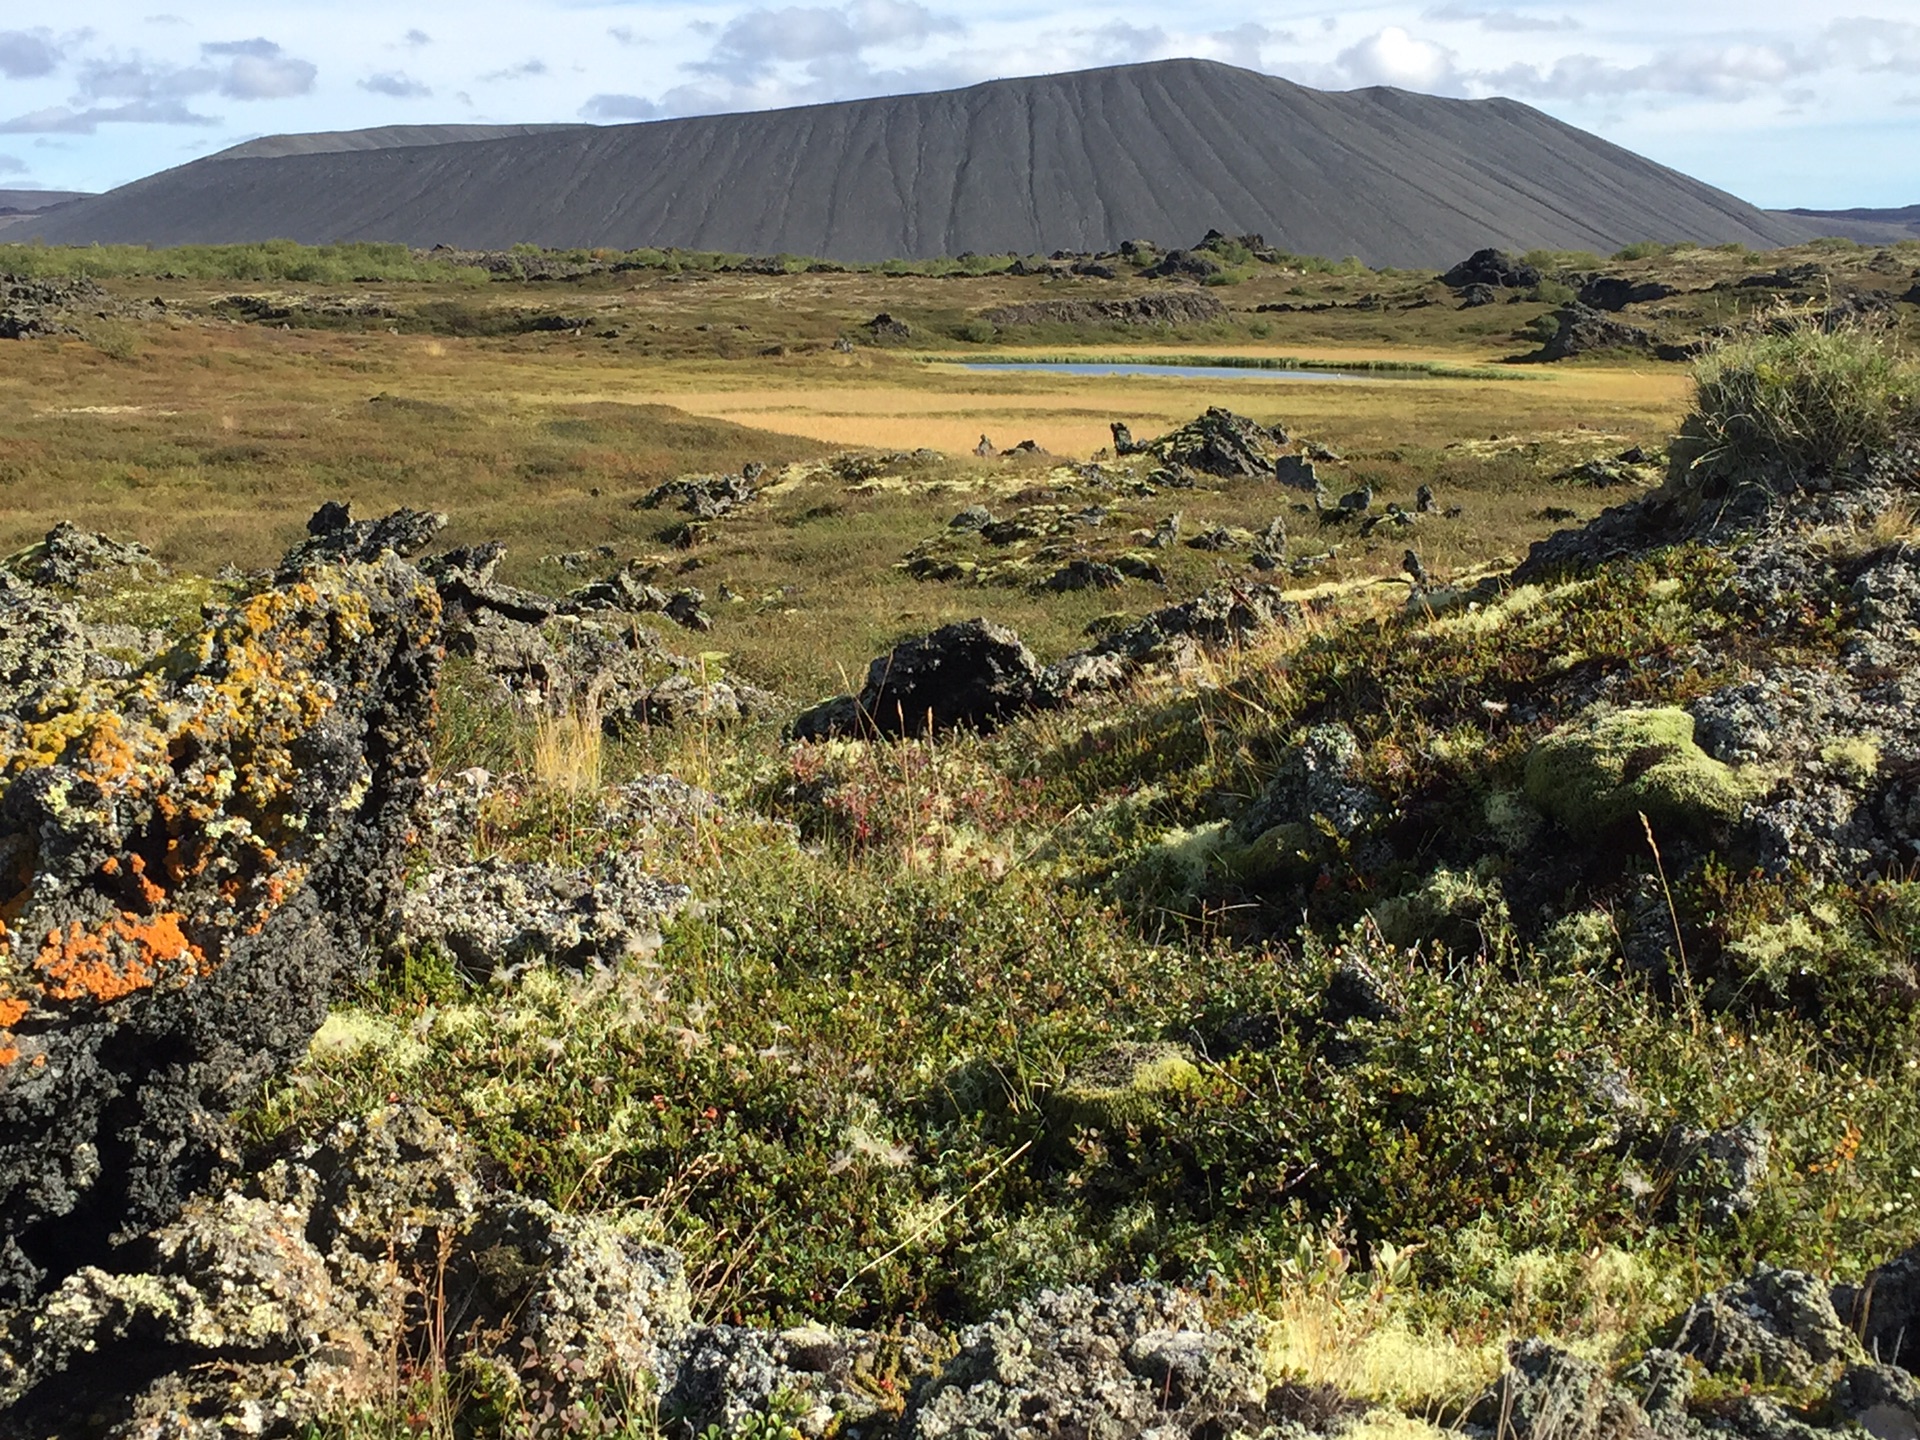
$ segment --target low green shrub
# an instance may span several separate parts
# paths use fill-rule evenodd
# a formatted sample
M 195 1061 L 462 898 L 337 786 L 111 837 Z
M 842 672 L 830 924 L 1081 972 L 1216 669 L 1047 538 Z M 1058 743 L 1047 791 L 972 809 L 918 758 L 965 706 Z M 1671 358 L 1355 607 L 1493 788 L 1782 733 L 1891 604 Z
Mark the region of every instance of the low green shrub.
M 1672 450 L 1676 472 L 1703 480 L 1814 473 L 1846 465 L 1862 452 L 1874 452 L 1920 432 L 1920 370 L 1897 351 L 1893 340 L 1883 333 L 1851 325 L 1828 330 L 1803 327 L 1730 341 L 1704 356 L 1694 367 L 1695 403 Z

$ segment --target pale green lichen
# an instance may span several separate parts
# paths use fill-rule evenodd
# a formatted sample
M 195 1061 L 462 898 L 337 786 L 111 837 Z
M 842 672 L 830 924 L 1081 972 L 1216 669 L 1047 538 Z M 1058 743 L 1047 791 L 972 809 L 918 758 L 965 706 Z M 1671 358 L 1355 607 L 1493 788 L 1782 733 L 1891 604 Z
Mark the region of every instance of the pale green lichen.
M 1574 834 L 1593 834 L 1613 829 L 1643 814 L 1656 829 L 1671 827 L 1693 830 L 1737 819 L 1744 805 L 1765 791 L 1770 778 L 1753 766 L 1737 769 L 1710 757 L 1695 743 L 1693 717 L 1676 708 L 1597 712 L 1552 732 L 1537 744 L 1525 763 L 1525 792 L 1529 801 Z
M 1881 760 L 1879 744 L 1870 737 L 1856 736 L 1833 741 L 1821 748 L 1821 760 L 1844 781 L 1859 786 L 1868 785 L 1878 772 Z

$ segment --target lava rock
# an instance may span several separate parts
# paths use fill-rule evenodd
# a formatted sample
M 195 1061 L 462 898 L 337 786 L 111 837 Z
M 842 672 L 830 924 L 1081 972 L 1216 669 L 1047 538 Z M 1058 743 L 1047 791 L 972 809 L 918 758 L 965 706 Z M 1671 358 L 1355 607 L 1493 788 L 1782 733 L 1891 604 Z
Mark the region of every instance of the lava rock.
M 417 556 L 427 548 L 449 521 L 444 513 L 398 509 L 376 520 L 352 522 L 346 504 L 328 501 L 309 523 L 309 538 L 288 550 L 280 562 L 276 579 L 285 584 L 312 567 L 374 562 L 389 552 L 404 559 Z
M 1657 302 L 1679 293 L 1675 288 L 1659 282 L 1648 281 L 1636 282 L 1628 278 L 1615 276 L 1596 276 L 1584 283 L 1576 294 L 1579 303 L 1596 311 L 1617 312 L 1631 305 Z
M 38 587 L 76 589 L 89 579 L 102 574 L 131 579 L 159 578 L 165 570 L 143 545 L 115 541 L 102 534 L 84 531 L 64 520 L 51 529 L 42 542 L 8 559 L 7 569 Z
M 1538 285 L 1543 277 L 1539 270 L 1496 248 L 1486 248 L 1476 252 L 1441 276 L 1441 283 L 1456 289 L 1477 285 L 1510 289 L 1527 289 Z
M 1267 1427 L 1270 1391 L 1251 1333 L 1218 1330 L 1208 1322 L 1194 1296 L 1144 1283 L 1096 1291 L 1080 1287 L 1047 1291 L 962 1332 L 958 1355 L 917 1393 L 902 1430 L 912 1440 L 972 1440 L 984 1436 L 1123 1436 L 1258 1433 Z
M 1654 344 L 1652 335 L 1645 329 L 1616 320 L 1602 312 L 1576 302 L 1556 310 L 1557 332 L 1539 350 L 1527 358 L 1539 362 L 1553 362 L 1583 354 L 1601 351 L 1650 351 Z
M 602 858 L 592 869 L 489 860 L 480 864 L 432 871 L 401 903 L 400 936 L 410 947 L 433 946 L 455 959 L 464 970 L 478 978 L 507 973 L 545 959 L 570 966 L 609 965 L 627 957 L 652 955 L 662 943 L 661 930 L 689 901 L 688 887 L 663 881 L 649 872 L 638 854 L 615 853 Z
M 1761 1265 L 1747 1278 L 1697 1300 L 1680 1319 L 1670 1349 L 1698 1360 L 1711 1374 L 1746 1377 L 1756 1373 L 1773 1383 L 1800 1386 L 1813 1384 L 1832 1368 L 1865 1359 L 1859 1340 L 1841 1321 L 1826 1287 L 1809 1274 Z
M 794 739 L 815 739 L 855 732 L 847 723 L 855 715 L 860 726 L 882 735 L 913 738 L 961 727 L 988 730 L 1031 705 L 1040 674 L 1039 664 L 1013 631 L 982 618 L 942 627 L 928 635 L 904 642 L 872 662 L 864 686 L 849 709 L 843 701 L 830 701 L 798 716 L 790 729 Z
M 24 1301 L 107 1254 L 113 1238 L 165 1223 L 226 1156 L 229 1114 L 304 1050 L 334 991 L 361 975 L 371 936 L 392 910 L 424 777 L 440 648 L 440 605 L 420 572 L 389 556 L 379 563 L 311 570 L 301 584 L 263 591 L 223 614 L 163 672 L 88 683 L 59 697 L 65 721 L 57 748 L 11 754 L 0 809 L 9 925 L 0 954 L 0 1303 Z
M 1500 1381 L 1474 1404 L 1467 1417 L 1469 1424 L 1515 1440 L 1651 1440 L 1654 1432 L 1649 1417 L 1633 1397 L 1612 1383 L 1603 1368 L 1539 1339 L 1517 1342 L 1509 1349 L 1509 1367 Z

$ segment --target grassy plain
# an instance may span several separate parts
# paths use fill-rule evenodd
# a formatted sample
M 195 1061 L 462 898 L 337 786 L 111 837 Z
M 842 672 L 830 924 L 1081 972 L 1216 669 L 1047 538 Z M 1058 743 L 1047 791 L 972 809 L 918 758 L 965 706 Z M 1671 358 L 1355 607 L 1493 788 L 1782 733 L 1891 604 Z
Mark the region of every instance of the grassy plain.
M 9 344 L 0 373 L 0 548 L 19 548 L 62 518 L 145 542 L 169 563 L 265 564 L 290 542 L 321 499 L 348 498 L 363 515 L 401 504 L 448 510 L 453 540 L 507 539 L 512 579 L 577 583 L 546 558 L 603 543 L 626 555 L 665 552 L 659 536 L 679 517 L 632 507 L 650 487 L 679 474 L 815 460 L 845 449 L 939 450 L 897 485 L 851 485 L 826 472 L 798 479 L 726 523 L 695 556 L 667 556 L 701 586 L 746 597 L 721 611 L 717 641 L 746 673 L 804 699 L 900 633 L 990 610 L 1057 654 L 1095 613 L 1159 603 L 1149 586 L 1097 601 L 914 582 L 892 567 L 965 503 L 1084 492 L 1054 467 L 1101 453 L 1113 419 L 1151 437 L 1216 403 L 1331 446 L 1345 461 L 1323 468 L 1334 491 L 1365 483 L 1406 505 L 1423 482 L 1465 513 L 1420 537 L 1427 564 L 1446 573 L 1519 552 L 1568 516 L 1593 514 L 1607 496 L 1546 483 L 1574 463 L 1661 441 L 1678 416 L 1687 384 L 1681 367 L 1655 363 L 1510 368 L 1510 379 L 1373 378 L 1302 384 L 1248 373 L 1219 381 L 972 373 L 961 368 L 968 317 L 1014 302 L 1140 292 L 1142 284 L 1007 276 L 945 279 L 858 274 L 769 276 L 642 272 L 563 283 L 380 281 L 348 286 L 277 280 L 265 287 L 177 278 L 107 279 L 115 295 L 167 302 L 155 318 L 89 320 L 79 337 Z M 1339 275 L 1261 279 L 1230 289 L 1230 320 L 1180 331 L 1127 329 L 996 335 L 993 355 L 1210 355 L 1485 366 L 1514 350 L 1544 303 L 1461 312 L 1435 303 L 1399 315 L 1260 314 L 1256 307 L 1312 283 L 1312 297 L 1351 298 L 1361 281 Z M 1302 553 L 1324 549 L 1311 521 L 1287 510 L 1299 497 L 1243 483 L 1145 499 L 1105 497 L 1115 535 L 1182 510 L 1188 534 L 1217 523 L 1257 529 L 1284 512 Z M 1396 574 L 1403 545 L 1346 542 L 1316 581 Z M 1172 588 L 1197 588 L 1215 576 L 1215 559 L 1176 549 L 1170 563 Z M 970 452 L 983 433 L 1003 448 L 1031 438 L 1055 458 L 978 459 Z M 881 310 L 907 321 L 912 339 L 874 345 L 863 324 Z M 1399 277 L 1409 296 L 1431 289 L 1431 277 Z M 579 326 L 514 332 L 559 317 Z

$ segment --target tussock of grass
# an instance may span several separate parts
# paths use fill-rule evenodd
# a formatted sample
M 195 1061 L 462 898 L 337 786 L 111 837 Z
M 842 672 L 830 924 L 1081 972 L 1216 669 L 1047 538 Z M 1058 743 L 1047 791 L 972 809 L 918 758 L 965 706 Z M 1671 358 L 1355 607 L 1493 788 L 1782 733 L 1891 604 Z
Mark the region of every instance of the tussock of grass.
M 1883 332 L 1845 325 L 1828 332 L 1808 327 L 1732 341 L 1707 354 L 1695 367 L 1695 406 L 1674 449 L 1675 464 L 1705 479 L 1759 478 L 1767 475 L 1816 473 L 1842 467 L 1863 452 L 1878 450 L 1920 432 L 1920 371 Z

